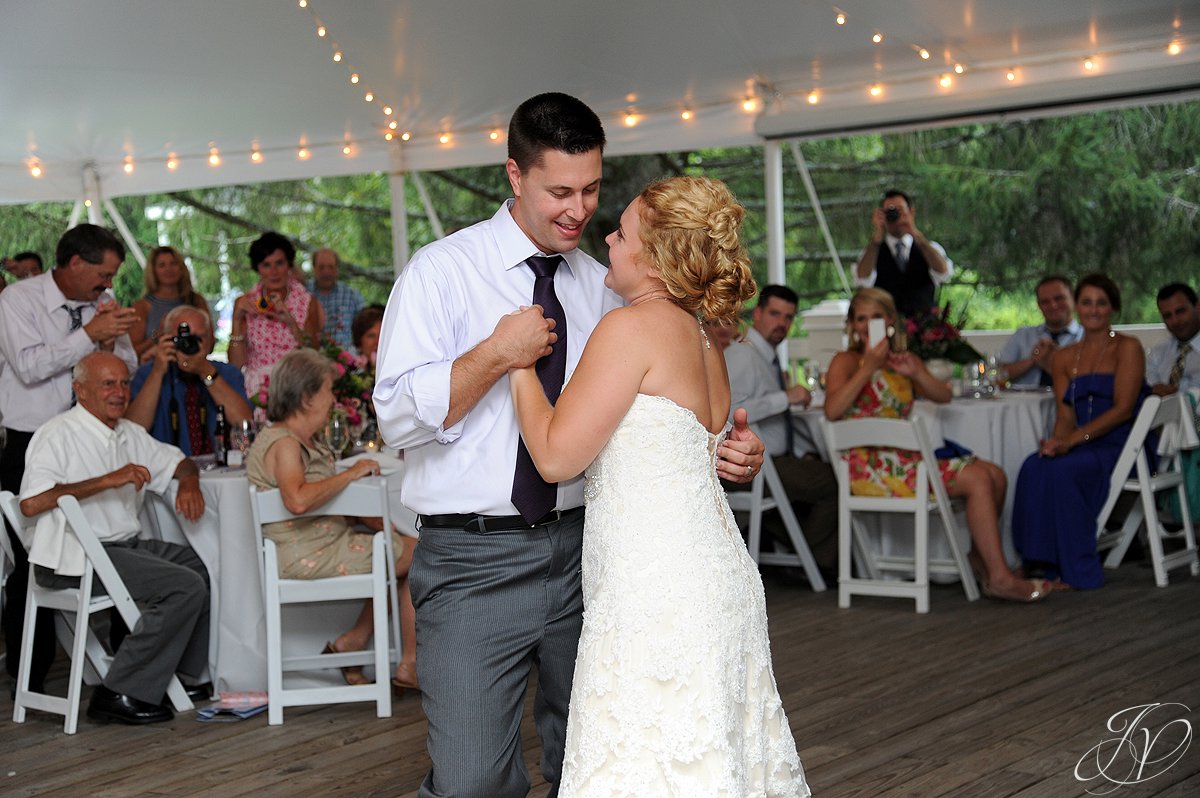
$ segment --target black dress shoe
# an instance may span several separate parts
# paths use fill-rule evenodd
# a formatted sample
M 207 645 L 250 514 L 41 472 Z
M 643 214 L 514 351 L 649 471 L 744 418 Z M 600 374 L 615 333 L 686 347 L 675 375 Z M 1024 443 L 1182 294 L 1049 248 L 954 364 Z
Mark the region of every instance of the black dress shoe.
M 211 682 L 207 682 L 195 685 L 184 684 L 185 691 L 189 699 L 194 703 L 201 701 L 209 701 L 213 696 L 213 686 Z M 170 699 L 164 699 L 165 702 Z
M 168 721 L 175 717 L 169 708 L 144 702 L 131 696 L 117 693 L 101 685 L 95 688 L 87 710 L 87 715 L 90 719 L 101 722 L 116 722 L 137 725 Z

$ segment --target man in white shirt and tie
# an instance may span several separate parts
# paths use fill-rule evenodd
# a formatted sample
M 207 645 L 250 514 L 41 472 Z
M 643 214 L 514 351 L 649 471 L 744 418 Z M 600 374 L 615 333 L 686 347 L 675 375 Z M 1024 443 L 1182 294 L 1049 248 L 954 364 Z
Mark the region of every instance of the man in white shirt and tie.
M 928 239 L 915 225 L 915 205 L 905 192 L 894 189 L 887 191 L 872 215 L 872 237 L 859 259 L 855 271 L 855 285 L 867 287 L 874 286 L 890 292 L 900 313 L 907 316 L 926 311 L 936 304 L 936 288 L 948 281 L 953 273 L 953 265 L 941 245 Z
M 1050 367 L 1054 353 L 1060 348 L 1080 341 L 1083 336 L 1083 329 L 1074 317 L 1074 304 L 1071 284 L 1065 276 L 1051 275 L 1040 280 L 1035 288 L 1037 305 L 1044 318 L 1044 324 L 1023 327 L 1015 331 L 997 355 L 998 364 L 1004 369 L 1011 384 L 1023 386 L 1053 386 Z
M 509 368 L 548 363 L 557 380 L 568 380 L 596 323 L 621 300 L 603 285 L 606 268 L 577 247 L 598 203 L 604 133 L 599 117 L 581 101 L 562 93 L 546 93 L 522 102 L 510 121 L 506 169 L 513 195 L 491 218 L 420 249 L 401 274 L 389 299 L 381 331 L 374 402 L 384 441 L 405 451 L 404 504 L 419 514 L 421 541 L 415 552 L 410 581 L 417 618 L 417 669 L 429 728 L 427 746 L 433 766 L 417 793 L 422 798 L 473 796 L 517 798 L 530 790 L 518 733 L 533 662 L 539 674 L 533 716 L 543 747 L 541 773 L 556 794 L 564 753 L 567 710 L 582 619 L 581 558 L 583 519 L 583 479 L 545 484 L 524 452 L 506 378 Z M 720 476 L 747 481 L 761 463 L 762 445 L 743 422 L 718 454 Z M 513 311 L 537 303 L 542 310 Z
M 1183 390 L 1200 387 L 1200 305 L 1196 291 L 1185 283 L 1172 283 L 1159 290 L 1157 298 L 1158 309 L 1170 334 L 1169 338 L 1151 349 L 1146 359 L 1146 380 L 1156 395 L 1167 395 Z
M 3 419 L 7 443 L 0 455 L 0 488 L 19 492 L 25 467 L 25 451 L 34 432 L 47 421 L 72 405 L 72 369 L 82 357 L 97 350 L 113 352 L 133 371 L 138 362 L 127 332 L 138 320 L 134 310 L 119 308 L 108 289 L 125 256 L 125 247 L 111 232 L 95 225 L 81 224 L 67 231 L 57 244 L 53 271 L 21 280 L 0 294 L 0 357 L 6 364 L 0 372 L 0 415 Z M 14 530 L 8 529 L 17 562 L 6 588 L 5 633 L 8 671 L 15 679 L 21 640 L 28 569 L 26 553 Z M 30 684 L 39 689 L 53 659 L 55 646 L 52 614 L 49 610 L 39 613 Z

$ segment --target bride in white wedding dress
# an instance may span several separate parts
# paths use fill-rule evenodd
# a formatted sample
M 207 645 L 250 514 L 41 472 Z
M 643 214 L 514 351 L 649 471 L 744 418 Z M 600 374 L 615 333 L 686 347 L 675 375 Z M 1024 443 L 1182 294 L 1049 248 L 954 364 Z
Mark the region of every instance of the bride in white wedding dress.
M 696 318 L 732 320 L 755 289 L 738 229 L 744 212 L 720 181 L 683 176 L 651 185 L 623 212 L 618 229 L 608 237 L 611 266 L 605 282 L 628 303 L 603 317 L 554 408 L 549 404 L 533 368 L 510 372 L 514 401 L 526 445 L 543 478 L 554 483 L 586 471 L 586 513 L 582 570 L 585 612 L 570 703 L 560 798 L 636 797 L 723 798 L 811 795 L 773 677 L 762 583 L 737 530 L 716 474 L 716 449 L 729 428 L 730 392 L 722 354 L 706 338 Z

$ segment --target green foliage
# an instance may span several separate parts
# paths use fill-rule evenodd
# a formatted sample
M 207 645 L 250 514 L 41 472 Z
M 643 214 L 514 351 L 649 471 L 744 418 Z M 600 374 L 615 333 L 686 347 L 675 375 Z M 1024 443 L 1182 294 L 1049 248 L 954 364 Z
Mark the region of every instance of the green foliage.
M 1091 271 L 1106 271 L 1124 289 L 1126 322 L 1158 322 L 1153 295 L 1158 286 L 1179 279 L 1194 282 L 1200 261 L 1200 101 L 1058 118 L 805 142 L 801 146 L 844 269 L 849 272 L 871 235 L 870 215 L 886 188 L 898 187 L 915 197 L 917 227 L 944 246 L 956 265 L 956 276 L 940 298 L 968 311 L 972 328 L 1005 328 L 1038 321 L 1032 287 L 1044 274 L 1062 273 L 1073 279 Z M 277 230 L 297 242 L 300 264 L 319 246 L 333 246 L 343 259 L 342 275 L 371 302 L 384 302 L 392 284 L 390 193 L 386 174 L 369 174 L 205 189 L 114 200 L 143 249 L 167 242 L 185 253 L 197 288 L 218 306 L 257 280 L 246 259 L 249 243 L 265 230 Z M 747 208 L 743 233 L 760 283 L 766 279 L 766 231 L 762 147 L 744 147 L 605 159 L 602 202 L 586 233 L 583 248 L 605 261 L 604 236 L 614 228 L 625 204 L 653 178 L 678 174 L 703 174 L 724 180 Z M 802 308 L 845 292 L 791 155 L 784 166 L 786 281 L 801 294 Z M 496 164 L 420 175 L 447 234 L 492 215 L 510 191 L 504 171 Z M 66 203 L 41 203 L 0 208 L 0 247 L 5 254 L 32 248 L 50 260 L 72 207 Z M 408 236 L 413 250 L 435 238 L 412 177 L 407 183 Z M 142 295 L 141 268 L 129 257 L 113 288 L 125 305 Z

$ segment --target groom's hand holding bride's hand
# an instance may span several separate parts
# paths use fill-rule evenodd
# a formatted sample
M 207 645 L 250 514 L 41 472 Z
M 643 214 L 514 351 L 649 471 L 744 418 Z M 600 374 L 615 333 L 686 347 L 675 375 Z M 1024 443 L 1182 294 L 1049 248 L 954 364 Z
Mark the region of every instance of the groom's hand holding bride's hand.
M 717 472 L 720 478 L 733 483 L 749 483 L 761 469 L 765 449 L 761 439 L 749 428 L 747 412 L 744 408 L 737 408 L 733 415 L 733 427 L 726 440 L 718 450 Z
M 533 366 L 540 357 L 550 354 L 552 346 L 558 339 L 553 330 L 556 321 L 544 317 L 541 306 L 534 305 L 530 307 L 523 306 L 518 310 L 501 317 L 490 338 L 492 344 L 497 350 L 502 361 L 507 363 L 509 368 L 525 368 Z

